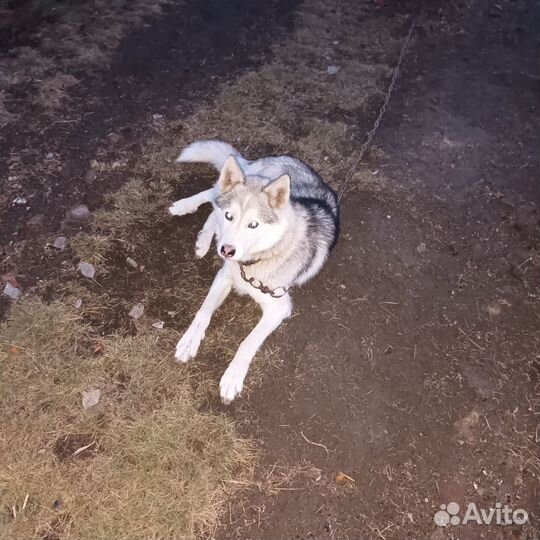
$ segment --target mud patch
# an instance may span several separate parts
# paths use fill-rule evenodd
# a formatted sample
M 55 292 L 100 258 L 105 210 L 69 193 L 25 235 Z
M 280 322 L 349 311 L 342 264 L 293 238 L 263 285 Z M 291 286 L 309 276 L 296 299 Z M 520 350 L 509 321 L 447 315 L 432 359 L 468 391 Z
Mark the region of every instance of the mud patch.
M 55 455 L 61 462 L 69 459 L 86 459 L 94 457 L 100 450 L 99 447 L 99 442 L 95 439 L 95 434 L 87 433 L 80 433 L 76 434 L 72 434 L 62 435 L 54 442 L 53 451 Z

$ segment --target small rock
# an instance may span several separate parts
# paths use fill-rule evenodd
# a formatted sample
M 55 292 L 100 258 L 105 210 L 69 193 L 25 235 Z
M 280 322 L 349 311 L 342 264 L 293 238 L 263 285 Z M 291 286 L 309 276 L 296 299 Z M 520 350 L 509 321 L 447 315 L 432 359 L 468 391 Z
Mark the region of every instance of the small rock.
M 14 300 L 17 300 L 22 295 L 22 291 L 18 288 L 13 286 L 12 284 L 8 282 L 5 286 L 3 292 L 4 295 Z
M 129 313 L 129 316 L 136 320 L 140 318 L 143 315 L 144 311 L 144 306 L 142 303 L 138 303 L 133 306 Z
M 87 409 L 91 407 L 96 405 L 100 400 L 101 392 L 99 389 L 95 389 L 91 390 L 82 392 L 82 403 L 83 409 Z
M 152 328 L 153 327 L 157 329 L 161 329 L 160 330 L 164 328 L 164 321 L 159 321 L 157 322 L 152 324 Z
M 91 184 L 97 175 L 97 171 L 93 168 L 89 168 L 85 173 L 83 177 L 83 179 L 87 184 Z
M 16 287 L 17 285 L 16 279 L 17 275 L 17 271 L 16 267 L 13 267 L 3 274 L 0 275 L 0 280 L 3 284 L 4 283 L 10 282 L 12 285 Z
M 338 73 L 341 68 L 341 66 L 333 65 L 329 65 L 327 68 L 327 74 L 330 75 L 334 75 Z
M 75 300 L 74 304 L 73 304 L 76 309 L 80 309 L 82 305 L 83 302 L 81 298 L 79 298 Z
M 346 485 L 348 484 L 355 483 L 355 480 L 346 474 L 342 472 L 339 472 L 336 477 L 336 483 L 339 485 Z
M 424 253 L 425 252 L 427 248 L 425 243 L 421 242 L 416 248 L 416 252 L 420 254 Z
M 478 411 L 473 409 L 468 415 L 454 422 L 458 443 L 461 445 L 460 441 L 464 441 L 472 445 L 476 444 L 476 443 L 479 438 L 478 430 L 480 415 Z
M 503 204 L 512 209 L 515 209 L 518 203 L 517 198 L 517 196 L 513 195 L 505 195 L 497 191 L 496 198 L 500 200 Z
M 131 257 L 127 257 L 126 260 L 126 264 L 131 267 L 136 269 L 138 266 L 137 262 L 133 259 Z
M 66 216 L 67 220 L 78 221 L 83 221 L 89 218 L 90 212 L 87 206 L 83 204 L 80 204 L 73 207 L 67 211 Z
M 28 238 L 36 237 L 43 229 L 44 215 L 42 214 L 35 215 L 26 222 L 25 231 L 25 237 Z
M 152 117 L 154 121 L 159 121 L 163 119 L 163 115 L 161 114 L 156 114 L 158 113 L 154 114 L 153 113 Z
M 85 277 L 90 278 L 88 279 L 93 279 L 95 275 L 95 268 L 92 264 L 82 261 L 78 264 L 78 268 L 81 274 Z
M 500 315 L 502 311 L 502 309 L 499 303 L 497 302 L 493 302 L 486 307 L 486 310 L 488 314 L 491 318 L 496 317 Z
M 40 228 L 43 224 L 44 219 L 44 215 L 42 214 L 38 214 L 34 216 L 27 222 L 27 226 L 31 228 Z
M 27 204 L 27 198 L 22 196 L 18 196 L 20 197 L 16 197 L 13 201 L 13 205 L 22 206 Z
M 498 18 L 502 17 L 502 8 L 499 4 L 494 4 L 489 10 L 488 12 L 489 16 L 494 18 Z
M 50 160 L 54 158 L 54 153 L 52 152 L 48 152 L 45 157 L 48 160 Z
M 67 240 L 65 236 L 60 236 L 55 239 L 55 240 L 53 244 L 53 247 L 61 251 L 64 251 L 66 244 Z

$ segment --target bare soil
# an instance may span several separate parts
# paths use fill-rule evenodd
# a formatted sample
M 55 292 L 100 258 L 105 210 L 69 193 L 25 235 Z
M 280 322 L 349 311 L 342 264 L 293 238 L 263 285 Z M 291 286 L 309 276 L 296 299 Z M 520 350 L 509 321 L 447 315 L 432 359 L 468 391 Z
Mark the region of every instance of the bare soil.
M 226 409 L 215 399 L 206 400 L 200 409 L 232 418 L 240 434 L 255 441 L 261 451 L 252 481 L 231 499 L 215 538 L 266 539 L 450 538 L 531 539 L 539 538 L 539 311 L 539 89 L 537 7 L 523 0 L 474 0 L 424 5 L 393 99 L 366 158 L 352 178 L 342 202 L 342 236 L 322 275 L 294 294 L 295 314 L 268 342 L 255 364 L 245 395 Z M 238 1 L 165 3 L 162 15 L 145 16 L 127 29 L 105 64 L 76 72 L 78 84 L 64 88 L 59 107 L 29 106 L 28 81 L 10 87 L 0 142 L 2 276 L 46 300 L 63 295 L 67 286 L 80 285 L 73 251 L 57 252 L 43 246 L 60 233 L 70 237 L 79 232 L 113 236 L 98 285 L 83 285 L 91 294 L 109 295 L 90 320 L 106 332 L 139 332 L 126 313 L 134 302 L 143 300 L 151 315 L 180 331 L 187 326 L 215 273 L 216 260 L 191 261 L 194 237 L 205 216 L 176 221 L 146 217 L 127 229 L 68 223 L 64 214 L 74 203 L 87 203 L 93 215 L 116 204 L 105 196 L 136 177 L 151 182 L 165 181 L 176 197 L 208 185 L 214 175 L 203 168 L 179 172 L 166 163 L 192 136 L 227 137 L 251 157 L 283 151 L 299 154 L 339 187 L 376 115 L 409 20 L 418 7 L 414 2 L 253 3 Z M 243 299 L 234 301 L 213 321 L 209 349 L 202 353 L 201 369 L 218 380 L 238 341 L 255 323 L 257 311 Z M 435 526 L 433 514 L 452 501 L 488 509 L 498 502 L 528 511 L 528 524 Z M 29 30 L 3 41 L 5 57 L 16 55 L 15 46 L 40 47 L 33 27 L 55 32 L 54 20 L 32 19 Z M 331 89 L 325 71 L 328 63 L 342 66 Z M 126 255 L 144 262 L 144 272 L 126 269 Z M 57 441 L 61 457 L 80 443 Z M 231 102 L 245 105 L 233 125 Z M 12 204 L 16 196 L 25 196 L 28 205 Z M 258 129 L 255 113 L 265 118 Z

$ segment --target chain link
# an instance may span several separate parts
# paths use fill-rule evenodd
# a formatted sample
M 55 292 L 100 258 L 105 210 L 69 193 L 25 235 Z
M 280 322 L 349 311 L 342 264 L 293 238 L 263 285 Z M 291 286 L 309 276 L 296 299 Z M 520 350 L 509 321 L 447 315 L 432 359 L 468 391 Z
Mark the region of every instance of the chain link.
M 245 264 L 239 263 L 240 268 L 240 272 L 242 279 L 252 286 L 253 288 L 257 289 L 263 293 L 268 294 L 274 298 L 279 298 L 283 296 L 287 293 L 289 289 L 284 287 L 279 287 L 272 289 L 264 284 L 259 280 L 254 277 L 249 278 L 246 276 L 244 268 Z
M 353 165 L 344 180 L 338 194 L 338 201 L 340 201 L 343 195 L 348 183 L 354 174 L 373 138 L 385 113 L 395 86 L 405 54 L 411 41 L 416 22 L 417 16 L 412 16 L 410 27 L 406 38 L 401 48 L 399 56 L 393 71 L 391 79 L 383 103 L 380 108 L 378 115 L 371 130 L 369 131 L 356 159 Z

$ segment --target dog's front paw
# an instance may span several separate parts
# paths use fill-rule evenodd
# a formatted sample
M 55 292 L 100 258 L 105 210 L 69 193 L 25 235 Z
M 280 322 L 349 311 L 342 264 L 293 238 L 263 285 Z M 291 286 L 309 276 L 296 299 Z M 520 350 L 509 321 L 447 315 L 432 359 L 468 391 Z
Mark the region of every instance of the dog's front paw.
M 199 208 L 195 205 L 189 199 L 181 199 L 175 202 L 170 206 L 168 210 L 170 214 L 176 216 L 180 216 L 193 213 Z
M 198 258 L 204 257 L 208 252 L 210 248 L 213 236 L 213 233 L 208 233 L 204 230 L 199 232 L 196 243 L 195 248 L 195 253 Z
M 243 364 L 233 360 L 223 375 L 220 382 L 220 394 L 222 402 L 226 405 L 230 404 L 242 392 L 244 379 L 247 373 L 247 370 Z
M 185 333 L 179 341 L 176 347 L 175 357 L 177 361 L 184 363 L 195 357 L 198 351 L 201 342 L 204 337 L 204 329 L 201 324 L 194 321 L 190 327 Z

